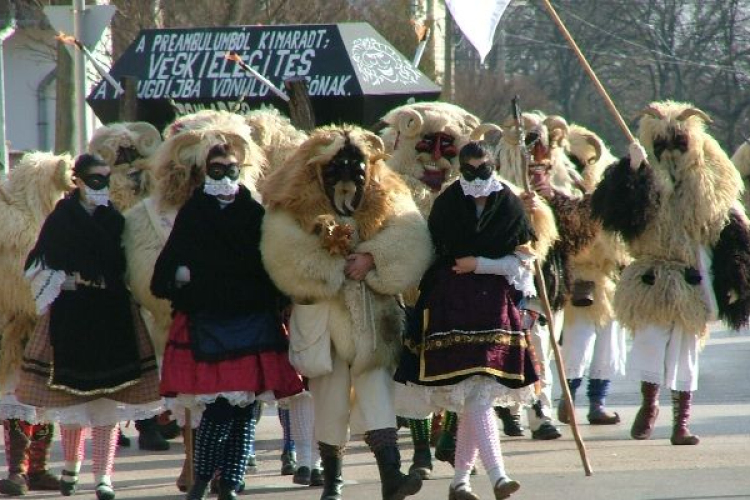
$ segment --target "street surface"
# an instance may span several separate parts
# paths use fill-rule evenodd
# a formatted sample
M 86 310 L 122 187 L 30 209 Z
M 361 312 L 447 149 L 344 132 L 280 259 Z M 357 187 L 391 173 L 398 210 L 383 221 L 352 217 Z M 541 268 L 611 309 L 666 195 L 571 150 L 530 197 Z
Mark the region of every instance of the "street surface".
M 534 441 L 529 437 L 503 438 L 502 444 L 508 473 L 522 484 L 521 490 L 511 498 L 521 500 L 553 499 L 558 500 L 707 500 L 750 499 L 750 332 L 726 332 L 717 327 L 702 354 L 700 380 L 690 427 L 701 439 L 699 446 L 672 446 L 669 441 L 672 415 L 668 391 L 661 395 L 661 411 L 653 440 L 636 441 L 629 438 L 629 428 L 640 400 L 639 383 L 620 380 L 614 382 L 608 406 L 622 416 L 623 422 L 615 426 L 594 427 L 587 424 L 585 404 L 579 406 L 577 417 L 593 471 L 592 477 L 585 477 L 577 449 L 569 428 L 562 425 L 563 438 L 553 441 Z M 174 441 L 171 451 L 147 454 L 137 450 L 135 428 L 131 425 L 124 432 L 133 438 L 133 446 L 118 450 L 114 477 L 117 499 L 154 499 L 167 500 L 184 498 L 173 485 L 182 464 L 183 448 L 181 441 Z M 280 476 L 280 429 L 274 406 L 267 409 L 257 431 L 258 472 L 246 476 L 248 487 L 241 497 L 268 500 L 319 500 L 320 489 L 295 486 L 289 476 Z M 360 438 L 348 447 L 344 471 L 345 483 L 344 498 L 354 500 L 380 500 L 378 473 L 374 458 Z M 421 492 L 412 498 L 426 500 L 446 499 L 452 470 L 448 464 L 437 462 L 432 480 L 426 482 Z M 90 452 L 88 448 L 77 497 L 95 499 L 90 471 Z M 479 475 L 472 478 L 474 490 L 484 499 L 493 500 L 488 478 L 480 467 Z M 407 431 L 401 430 L 400 437 L 405 471 L 410 463 L 411 446 Z M 57 438 L 53 448 L 52 470 L 62 469 L 62 455 Z M 58 493 L 34 493 L 29 498 L 59 497 Z M 579 391 L 579 401 L 585 403 L 585 383 Z

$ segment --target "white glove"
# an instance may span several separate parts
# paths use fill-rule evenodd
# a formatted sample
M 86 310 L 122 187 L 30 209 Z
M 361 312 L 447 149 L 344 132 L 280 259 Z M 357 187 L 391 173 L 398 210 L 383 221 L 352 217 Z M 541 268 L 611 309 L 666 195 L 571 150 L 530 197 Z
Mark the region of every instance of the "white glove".
M 638 140 L 636 140 L 629 145 L 630 164 L 632 169 L 637 170 L 641 164 L 645 162 L 647 158 L 647 154 L 645 150 Z
M 65 279 L 62 283 L 61 290 L 72 291 L 77 290 L 76 275 L 66 274 Z
M 191 277 L 189 268 L 185 266 L 179 266 L 176 271 L 175 278 L 178 287 L 186 284 L 190 282 Z

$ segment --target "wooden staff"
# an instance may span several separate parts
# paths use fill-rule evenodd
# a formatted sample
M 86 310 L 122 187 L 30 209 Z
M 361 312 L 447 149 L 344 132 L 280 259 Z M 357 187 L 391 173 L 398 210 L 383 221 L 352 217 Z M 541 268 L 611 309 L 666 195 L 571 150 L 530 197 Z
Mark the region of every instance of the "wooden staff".
M 245 71 L 253 76 L 269 88 L 269 90 L 286 102 L 289 102 L 290 98 L 285 94 L 270 81 L 256 70 L 243 61 L 242 57 L 237 52 L 227 52 L 224 57 L 228 60 L 235 62 Z
M 194 451 L 193 434 L 191 412 L 190 408 L 185 408 L 184 413 L 185 420 L 184 429 L 184 442 L 186 461 L 185 465 L 187 490 L 190 491 L 194 483 L 194 465 L 193 461 Z
M 125 90 L 121 86 L 95 58 L 82 42 L 77 39 L 73 36 L 65 34 L 64 32 L 60 31 L 55 37 L 55 39 L 67 45 L 77 47 L 92 64 L 96 70 L 115 90 L 117 95 L 124 94 Z
M 601 83 L 582 52 L 549 0 L 542 0 L 543 5 L 561 32 L 582 65 L 588 76 L 589 76 L 597 91 L 604 100 L 607 107 L 612 114 L 621 130 L 624 134 L 630 143 L 635 142 L 635 139 L 611 98 Z
M 562 357 L 555 337 L 554 318 L 547 291 L 541 263 L 536 258 L 534 261 L 535 281 L 544 314 L 547 320 L 551 344 L 555 355 L 558 375 L 561 382 L 563 398 L 567 407 L 570 420 L 569 422 L 581 459 L 586 476 L 592 476 L 592 471 L 584 444 L 577 425 L 572 397 L 568 386 Z M 530 183 L 528 172 L 528 163 L 529 153 L 525 146 L 525 136 L 518 95 L 512 101 L 513 115 L 519 135 L 519 147 L 522 151 L 521 176 L 524 184 L 524 188 L 527 193 L 533 193 Z

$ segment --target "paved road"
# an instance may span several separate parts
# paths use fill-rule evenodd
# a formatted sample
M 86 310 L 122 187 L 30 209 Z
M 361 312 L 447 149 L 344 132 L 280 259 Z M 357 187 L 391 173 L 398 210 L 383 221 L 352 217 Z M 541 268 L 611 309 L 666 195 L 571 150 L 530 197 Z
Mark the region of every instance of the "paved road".
M 503 448 L 509 473 L 523 484 L 513 500 L 553 499 L 560 500 L 707 500 L 750 499 L 750 335 L 715 331 L 702 356 L 700 388 L 696 396 L 691 429 L 702 438 L 700 446 L 676 447 L 669 443 L 671 414 L 667 393 L 662 398 L 662 410 L 653 439 L 645 442 L 630 440 L 628 433 L 639 399 L 637 382 L 615 381 L 609 403 L 623 418 L 623 424 L 609 427 L 592 427 L 587 424 L 583 407 L 578 412 L 581 432 L 585 441 L 593 471 L 592 477 L 585 477 L 577 450 L 569 429 L 563 425 L 564 438 L 549 442 L 534 441 L 528 438 L 504 438 Z M 170 452 L 144 454 L 133 448 L 119 450 L 115 474 L 117 499 L 178 499 L 183 497 L 173 485 L 181 464 L 183 448 L 181 442 L 175 442 Z M 247 477 L 248 489 L 241 498 L 254 497 L 265 500 L 318 500 L 321 490 L 292 485 L 290 477 L 279 476 L 280 429 L 273 409 L 269 409 L 260 424 L 258 434 L 259 471 Z M 380 498 L 377 470 L 373 456 L 361 440 L 354 440 L 348 450 L 345 472 L 345 498 L 353 500 L 376 500 Z M 445 499 L 452 471 L 446 464 L 437 463 L 434 480 L 428 481 L 415 500 Z M 90 464 L 85 462 L 78 498 L 94 498 Z M 488 478 L 481 471 L 473 480 L 474 490 L 485 499 L 493 499 Z M 411 451 L 407 434 L 402 431 L 403 454 L 407 465 Z M 61 469 L 61 452 L 56 442 L 53 455 L 53 470 Z M 57 497 L 56 493 L 34 494 L 30 498 Z M 125 429 L 126 434 L 134 435 L 134 428 Z

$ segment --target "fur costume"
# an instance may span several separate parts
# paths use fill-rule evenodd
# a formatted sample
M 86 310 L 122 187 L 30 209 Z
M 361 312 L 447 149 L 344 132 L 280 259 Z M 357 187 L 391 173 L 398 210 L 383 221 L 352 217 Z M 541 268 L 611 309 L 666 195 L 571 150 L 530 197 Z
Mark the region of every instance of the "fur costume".
M 737 149 L 731 159 L 733 163 L 739 172 L 743 180 L 744 191 L 743 196 L 743 203 L 747 212 L 750 205 L 750 190 L 748 189 L 750 186 L 750 143 L 746 139 Z
M 210 148 L 219 143 L 229 143 L 234 147 L 239 163 L 247 167 L 241 169 L 241 181 L 254 192 L 256 180 L 267 161 L 262 151 L 251 139 L 251 131 L 241 116 L 229 113 L 210 111 L 184 117 L 168 128 L 168 137 L 151 158 L 155 183 L 154 190 L 149 197 L 141 201 L 125 213 L 125 226 L 123 241 L 128 267 L 126 280 L 136 301 L 151 314 L 151 318 L 146 315 L 156 352 L 159 356 L 163 353 L 171 320 L 171 308 L 168 301 L 156 298 L 151 294 L 150 286 L 154 265 L 170 233 L 178 210 L 202 183 L 205 177 L 205 158 Z
M 88 145 L 88 152 L 97 154 L 103 158 L 112 169 L 110 188 L 112 201 L 116 208 L 123 212 L 148 195 L 150 188 L 150 177 L 148 159 L 157 149 L 162 140 L 159 131 L 149 123 L 143 122 L 128 122 L 124 123 L 114 123 L 98 128 L 94 133 Z
M 718 316 L 735 329 L 747 324 L 750 307 L 750 231 L 747 218 L 739 201 L 742 190 L 742 179 L 729 158 L 704 128 L 711 121 L 703 112 L 685 103 L 666 101 L 650 104 L 644 111 L 639 127 L 640 141 L 648 154 L 648 163 L 633 171 L 627 158 L 610 168 L 594 194 L 594 214 L 602 220 L 605 229 L 619 232 L 624 237 L 635 260 L 624 270 L 616 292 L 614 305 L 618 320 L 634 332 L 652 324 L 667 328 L 675 324 L 683 330 L 706 338 L 707 322 L 712 319 L 711 292 L 715 294 Z
M 391 156 L 387 163 L 392 170 L 401 176 L 409 188 L 421 212 L 425 217 L 429 214 L 432 203 L 441 190 L 458 178 L 458 152 L 470 139 L 470 133 L 480 125 L 479 118 L 457 106 L 442 102 L 427 102 L 401 106 L 390 111 L 381 119 L 387 126 L 380 131 L 387 153 Z M 418 151 L 417 146 L 427 135 L 441 133 L 453 138 L 452 146 L 456 149 L 453 156 L 447 156 L 431 151 Z M 428 175 L 443 175 L 441 186 L 430 187 L 424 180 Z
M 299 145 L 307 138 L 307 134 L 293 126 L 289 118 L 281 114 L 278 110 L 272 108 L 252 111 L 245 118 L 246 122 L 252 129 L 252 137 L 254 141 L 264 152 L 268 160 L 265 168 L 258 179 L 258 189 L 262 193 L 264 177 L 268 176 L 273 169 L 281 167 L 294 152 Z
M 317 129 L 299 148 L 282 170 L 275 172 L 266 182 L 268 210 L 264 224 L 261 248 L 266 268 L 277 286 L 297 303 L 328 302 L 332 308 L 328 324 L 332 344 L 339 356 L 351 365 L 352 374 L 361 373 L 376 367 L 394 367 L 401 345 L 402 312 L 394 296 L 418 282 L 430 261 L 432 249 L 426 225 L 403 182 L 383 162 L 384 153 L 382 141 L 375 135 L 353 127 Z M 342 148 L 348 141 L 364 154 L 367 166 L 363 200 L 350 218 L 334 215 L 331 203 L 324 193 L 321 170 Z M 314 230 L 321 216 L 335 218 L 339 224 L 349 224 L 356 230 L 352 237 L 352 251 L 373 254 L 375 267 L 362 282 L 346 279 L 344 272 L 346 261 L 344 256 L 324 248 Z
M 613 301 L 615 289 L 621 268 L 628 264 L 630 260 L 623 242 L 618 235 L 601 230 L 601 222 L 588 220 L 588 224 L 597 232 L 590 244 L 582 246 L 579 251 L 571 254 L 572 279 L 594 282 L 593 303 L 590 307 L 576 307 L 569 303 L 565 309 L 565 321 L 573 324 L 581 315 L 598 326 L 603 326 L 614 319 Z M 578 163 L 583 179 L 583 186 L 588 193 L 593 192 L 601 179 L 605 169 L 616 160 L 600 137 L 583 127 L 571 124 L 568 139 L 570 146 L 569 154 L 574 163 Z
M 0 185 L 0 272 L 3 281 L 0 287 L 0 316 L 5 319 L 0 347 L 0 383 L 4 383 L 9 375 L 19 369 L 25 344 L 36 325 L 37 318 L 34 300 L 29 283 L 25 277 L 23 267 L 26 257 L 36 241 L 43 222 L 52 211 L 56 203 L 68 191 L 74 187 L 72 181 L 72 158 L 67 155 L 54 155 L 50 153 L 34 152 L 25 155 L 11 173 L 8 179 Z

